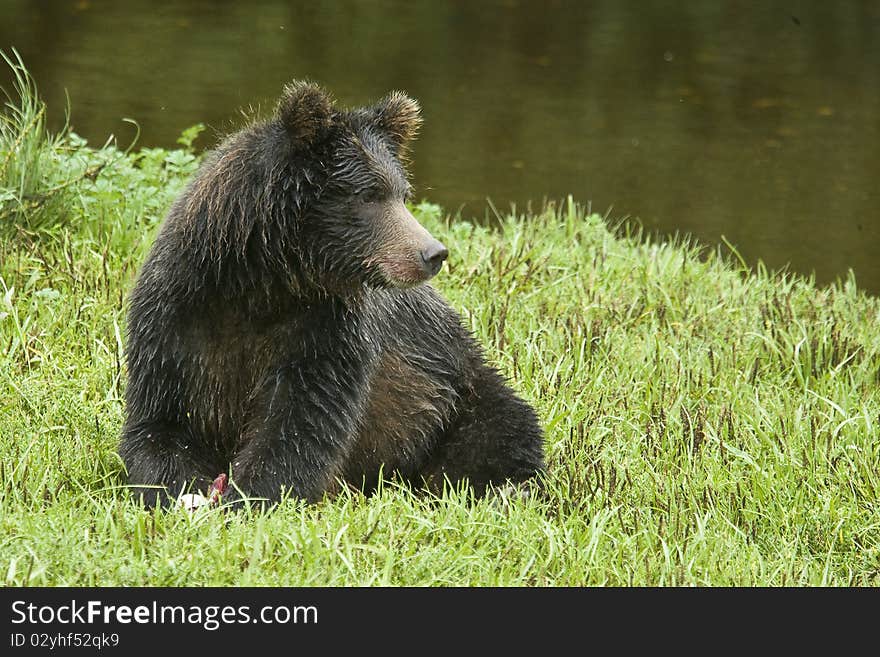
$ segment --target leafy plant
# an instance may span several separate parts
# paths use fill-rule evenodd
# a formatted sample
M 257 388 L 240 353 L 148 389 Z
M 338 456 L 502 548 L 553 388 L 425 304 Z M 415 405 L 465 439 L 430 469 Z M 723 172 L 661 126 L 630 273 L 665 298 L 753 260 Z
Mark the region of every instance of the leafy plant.
M 189 153 L 194 151 L 193 143 L 206 128 L 205 124 L 201 123 L 198 123 L 183 130 L 183 131 L 176 141 L 183 146 Z
M 51 201 L 56 200 L 65 187 L 63 183 L 59 184 L 53 166 L 57 160 L 55 156 L 64 143 L 68 122 L 58 134 L 50 135 L 46 127 L 46 105 L 40 98 L 34 80 L 26 69 L 18 52 L 13 49 L 12 56 L 0 52 L 13 74 L 13 94 L 5 90 L 6 100 L 0 119 L 0 228 L 9 233 L 15 224 L 33 228 L 55 216 L 56 206 Z

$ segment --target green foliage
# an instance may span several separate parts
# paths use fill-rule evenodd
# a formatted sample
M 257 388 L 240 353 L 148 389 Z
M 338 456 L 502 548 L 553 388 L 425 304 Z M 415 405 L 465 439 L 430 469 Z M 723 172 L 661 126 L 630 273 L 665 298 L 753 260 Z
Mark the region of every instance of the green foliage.
M 176 141 L 184 147 L 189 152 L 194 152 L 193 143 L 198 137 L 207 127 L 202 123 L 198 123 L 184 130 Z
M 498 230 L 446 219 L 438 207 L 422 203 L 415 213 L 449 247 L 453 257 L 436 282 L 517 389 L 536 404 L 546 431 L 550 467 L 544 495 L 525 499 L 497 496 L 475 502 L 460 490 L 429 500 L 390 485 L 368 499 L 353 493 L 309 507 L 290 501 L 269 513 L 145 512 L 127 497 L 116 442 L 122 419 L 124 300 L 162 210 L 189 174 L 180 154 L 153 149 L 123 157 L 101 185 L 94 184 L 79 201 L 93 218 L 57 232 L 51 242 L 25 240 L 3 250 L 0 267 L 0 482 L 0 570 L 7 584 L 162 585 L 204 584 L 611 585 L 877 585 L 880 571 L 880 447 L 880 338 L 876 332 L 880 304 L 847 281 L 821 290 L 797 277 L 741 269 L 688 243 L 652 243 L 637 235 L 616 235 L 600 216 L 587 216 L 572 203 L 529 217 L 507 217 Z M 75 156 L 91 160 L 107 156 L 82 146 Z
M 65 144 L 66 129 L 53 136 L 46 131 L 46 106 L 40 99 L 33 79 L 25 68 L 17 51 L 13 50 L 11 56 L 0 52 L 13 74 L 13 92 L 6 91 L 7 100 L 0 116 L 0 232 L 11 235 L 15 226 L 36 227 L 46 222 L 48 217 L 56 215 L 62 204 L 66 182 L 58 170 L 58 154 Z
M 523 499 L 500 494 L 479 501 L 456 489 L 435 500 L 389 484 L 369 499 L 351 492 L 309 507 L 290 500 L 269 513 L 145 511 L 130 501 L 116 447 L 123 414 L 125 299 L 163 213 L 199 163 L 191 151 L 93 149 L 69 132 L 62 168 L 103 166 L 99 177 L 77 183 L 67 210 L 38 235 L 26 229 L 0 245 L 0 578 L 12 585 L 880 585 L 880 300 L 866 295 L 849 279 L 821 289 L 803 278 L 746 267 L 682 239 L 659 243 L 614 227 L 569 201 L 531 216 L 507 215 L 496 229 L 450 219 L 430 202 L 413 208 L 418 218 L 450 248 L 451 258 L 435 281 L 516 388 L 535 404 L 546 432 L 549 467 L 544 494 Z
M 178 140 L 185 150 L 144 149 L 133 154 L 120 150 L 111 137 L 102 148 L 87 148 L 86 141 L 67 127 L 54 136 L 45 129 L 45 105 L 39 98 L 36 86 L 15 50 L 14 59 L 0 52 L 13 72 L 16 96 L 9 95 L 4 112 L 0 116 L 0 236 L 27 241 L 57 238 L 62 232 L 76 228 L 102 234 L 109 222 L 124 222 L 131 229 L 154 224 L 159 220 L 169 200 L 179 189 L 181 178 L 194 172 L 198 162 L 192 143 L 204 129 L 203 123 L 185 129 Z

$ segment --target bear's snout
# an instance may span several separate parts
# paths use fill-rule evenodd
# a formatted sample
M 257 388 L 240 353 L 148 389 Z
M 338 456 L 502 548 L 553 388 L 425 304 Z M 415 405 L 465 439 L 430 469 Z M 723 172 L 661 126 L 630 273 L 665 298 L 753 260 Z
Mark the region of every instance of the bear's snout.
M 377 264 L 386 282 L 395 287 L 410 287 L 426 281 L 436 275 L 440 270 L 449 253 L 445 245 L 433 237 L 412 215 L 400 201 L 386 205 L 382 212 L 380 221 L 381 229 L 378 240 L 381 246 L 377 255 L 372 261 Z
M 448 249 L 440 242 L 433 238 L 432 241 L 424 248 L 420 251 L 423 267 L 430 278 L 438 273 L 442 265 L 448 256 Z

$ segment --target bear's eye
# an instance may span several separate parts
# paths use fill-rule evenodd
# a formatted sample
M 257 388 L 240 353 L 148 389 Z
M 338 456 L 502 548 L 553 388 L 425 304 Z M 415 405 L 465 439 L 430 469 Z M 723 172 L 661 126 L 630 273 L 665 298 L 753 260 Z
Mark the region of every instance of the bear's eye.
M 362 202 L 366 203 L 370 203 L 377 202 L 381 200 L 381 195 L 378 189 L 372 188 L 366 188 L 361 190 L 357 194 L 357 198 Z

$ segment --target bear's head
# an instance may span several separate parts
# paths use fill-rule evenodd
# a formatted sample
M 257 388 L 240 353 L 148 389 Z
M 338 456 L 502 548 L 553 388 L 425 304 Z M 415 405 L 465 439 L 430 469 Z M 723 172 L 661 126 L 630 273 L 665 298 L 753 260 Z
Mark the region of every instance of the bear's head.
M 409 287 L 428 280 L 438 272 L 449 251 L 411 215 L 405 204 L 412 191 L 404 165 L 408 148 L 421 123 L 419 104 L 400 92 L 392 92 L 373 106 L 353 109 L 337 108 L 328 93 L 313 83 L 295 82 L 286 87 L 271 122 L 286 151 L 290 179 L 283 193 L 288 195 L 286 206 L 296 209 L 295 244 L 306 277 L 324 289 L 335 291 L 353 290 L 365 285 L 376 287 Z

